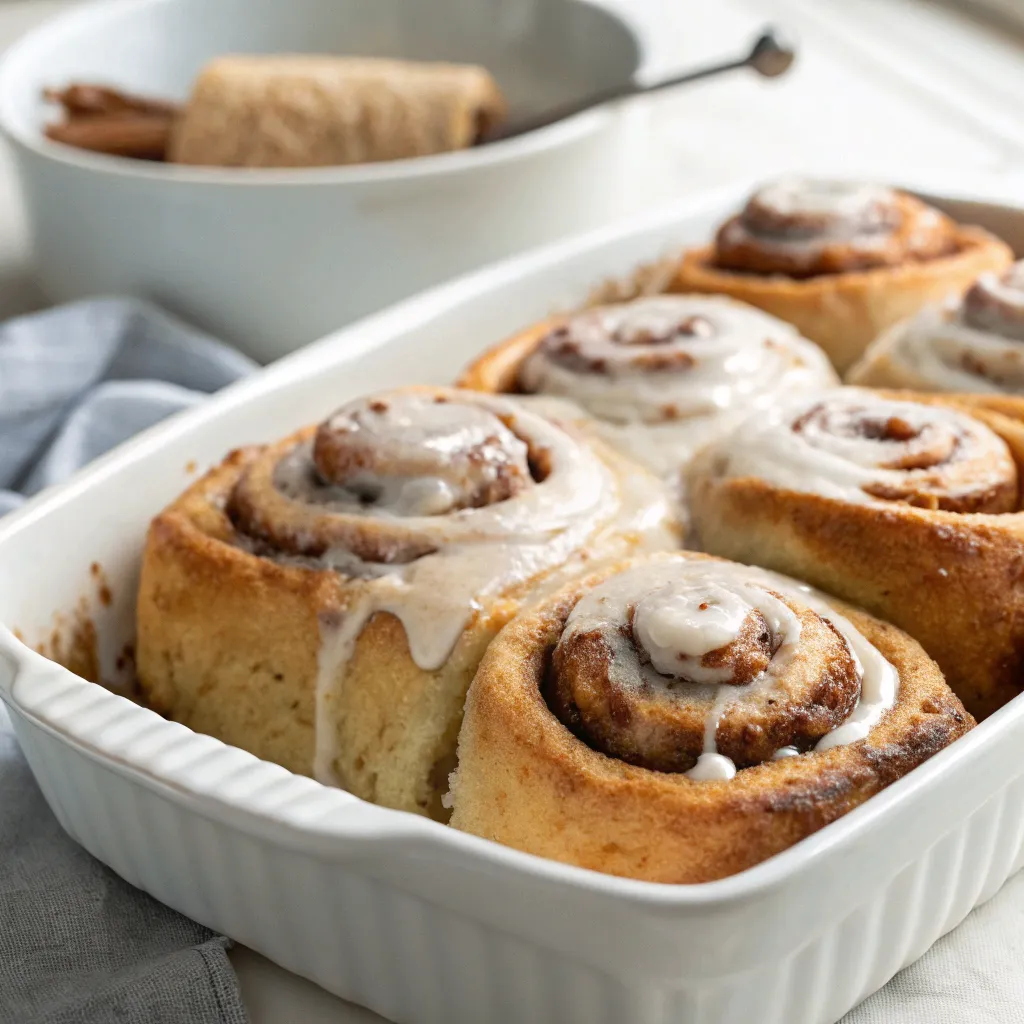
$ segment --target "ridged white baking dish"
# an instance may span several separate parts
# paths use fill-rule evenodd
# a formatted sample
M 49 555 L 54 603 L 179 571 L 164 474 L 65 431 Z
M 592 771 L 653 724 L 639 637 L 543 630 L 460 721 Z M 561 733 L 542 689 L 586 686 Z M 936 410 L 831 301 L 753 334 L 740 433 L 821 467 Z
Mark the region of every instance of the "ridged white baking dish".
M 377 808 L 178 726 L 65 671 L 0 629 L 0 689 L 39 784 L 67 832 L 124 877 L 168 904 L 337 993 L 399 1022 L 658 1024 L 822 1024 L 834 1021 L 996 892 L 1024 858 L 1024 703 L 1016 700 L 959 742 L 851 814 L 781 855 L 736 877 L 701 886 L 661 886 L 611 878 L 530 857 L 410 815 Z M 238 444 L 275 438 L 366 389 L 412 380 L 447 381 L 478 349 L 556 307 L 578 301 L 594 283 L 705 235 L 744 190 L 730 189 L 680 205 L 646 221 L 517 259 L 422 296 L 311 347 L 195 410 L 146 434 L 0 523 L 0 620 L 33 641 L 52 627 L 54 613 L 84 601 L 96 619 L 107 660 L 129 638 L 138 558 L 148 521 L 191 477 Z M 1024 244 L 1024 209 L 947 199 L 951 212 L 999 229 L 1012 243 Z M 101 600 L 93 563 L 99 563 L 111 592 Z

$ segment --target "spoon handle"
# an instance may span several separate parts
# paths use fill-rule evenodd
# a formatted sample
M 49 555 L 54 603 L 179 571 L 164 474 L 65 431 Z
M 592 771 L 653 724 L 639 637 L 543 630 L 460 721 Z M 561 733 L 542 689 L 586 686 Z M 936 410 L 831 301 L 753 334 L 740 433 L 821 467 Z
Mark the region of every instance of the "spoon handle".
M 775 77 L 787 71 L 795 58 L 795 51 L 774 29 L 766 29 L 758 38 L 749 52 L 741 57 L 690 70 L 650 84 L 640 84 L 635 81 L 611 87 L 532 118 L 506 125 L 484 141 L 498 141 L 536 130 L 601 105 L 641 95 L 651 94 L 742 68 L 749 67 L 766 77 Z

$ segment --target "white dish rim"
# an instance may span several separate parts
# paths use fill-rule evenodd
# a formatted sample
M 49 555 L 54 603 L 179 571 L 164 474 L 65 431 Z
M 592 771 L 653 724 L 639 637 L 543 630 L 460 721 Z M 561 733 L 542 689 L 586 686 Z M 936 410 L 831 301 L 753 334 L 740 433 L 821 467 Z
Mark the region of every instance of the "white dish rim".
M 301 838 L 305 853 L 315 849 L 324 856 L 332 843 L 368 849 L 377 843 L 420 844 L 427 853 L 443 850 L 464 854 L 493 868 L 562 884 L 611 899 L 668 912 L 741 904 L 783 885 L 805 865 L 832 850 L 842 852 L 896 814 L 914 794 L 956 771 L 959 763 L 983 756 L 985 747 L 1024 714 L 1024 701 L 1011 701 L 971 732 L 848 814 L 786 850 L 738 874 L 712 882 L 689 885 L 669 885 L 612 876 L 531 855 L 453 829 L 422 817 L 369 804 L 345 792 L 330 789 L 209 737 L 202 737 L 210 751 L 229 752 L 235 763 L 261 769 L 264 777 L 299 779 L 328 811 L 315 825 L 282 811 L 271 815 L 241 799 L 203 791 L 185 771 L 131 762 L 40 716 L 18 698 L 19 682 L 30 675 L 36 683 L 59 680 L 61 690 L 129 707 L 141 726 L 159 727 L 161 734 L 198 735 L 124 699 L 76 676 L 27 647 L 5 626 L 0 624 L 0 660 L 12 671 L 0 674 L 0 696 L 37 726 L 105 767 L 208 818 L 232 820 L 232 826 L 281 846 Z M 472 297 L 497 292 L 504 284 L 588 250 L 642 233 L 669 218 L 682 218 L 750 189 L 751 180 L 704 191 L 657 211 L 503 261 L 413 297 L 324 338 L 227 389 L 195 409 L 180 413 L 137 436 L 88 466 L 64 484 L 42 493 L 0 521 L 0 546 L 16 542 L 17 536 L 50 510 L 72 501 L 91 485 L 234 406 L 309 375 L 325 347 L 344 349 L 350 359 L 384 342 L 392 330 L 424 322 Z M 1024 211 L 1024 202 L 1012 199 L 1013 181 L 973 175 L 968 189 L 961 180 L 932 176 L 905 185 L 908 189 L 960 201 L 1002 205 Z M 334 811 L 342 812 L 347 821 L 335 821 Z

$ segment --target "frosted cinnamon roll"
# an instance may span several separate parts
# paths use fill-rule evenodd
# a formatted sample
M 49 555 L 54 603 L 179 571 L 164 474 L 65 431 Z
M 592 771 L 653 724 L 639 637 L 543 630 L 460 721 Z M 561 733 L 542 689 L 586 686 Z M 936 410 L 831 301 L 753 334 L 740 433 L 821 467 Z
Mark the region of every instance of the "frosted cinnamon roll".
M 929 306 L 908 320 L 894 326 L 873 343 L 849 374 L 850 383 L 928 391 L 1024 394 L 1024 262 L 1017 262 L 1001 273 L 991 271 L 980 276 L 962 297 L 954 298 L 943 305 Z
M 1013 259 L 1008 246 L 980 228 L 962 226 L 920 200 L 890 188 L 865 184 L 787 179 L 757 189 L 741 212 L 722 224 L 713 244 L 685 253 L 674 286 L 674 291 L 723 293 L 745 301 L 795 325 L 807 337 L 821 345 L 840 372 L 844 372 L 885 328 L 918 311 L 922 306 L 963 290 L 980 272 L 1005 268 Z
M 999 412 L 983 398 L 960 396 L 938 398 L 844 388 L 813 398 L 792 398 L 702 451 L 689 468 L 689 485 L 695 544 L 713 553 L 766 566 L 799 577 L 862 606 L 913 635 L 942 668 L 953 689 L 976 717 L 987 716 L 1024 687 L 1018 652 L 1024 648 L 1024 595 L 1014 581 L 1024 558 L 1024 517 L 1021 502 L 1021 467 L 1024 463 L 1024 402 L 1002 398 Z
M 534 326 L 489 351 L 467 369 L 460 382 L 463 386 L 489 392 L 514 392 L 570 400 L 595 420 L 600 437 L 665 478 L 675 478 L 695 449 L 737 423 L 751 409 L 768 407 L 779 393 L 823 388 L 838 382 L 824 354 L 787 324 L 745 305 L 717 296 L 659 296 L 595 308 Z
M 523 604 L 597 560 L 676 546 L 679 538 L 662 486 L 638 466 L 504 399 L 448 389 L 412 388 L 352 401 L 322 423 L 271 445 L 235 452 L 154 520 L 147 540 L 138 605 L 138 665 L 141 687 L 151 705 L 190 727 L 380 804 L 439 816 L 467 687 L 488 641 Z
M 509 625 L 491 646 L 469 691 L 452 784 L 453 826 L 533 853 L 609 873 L 658 882 L 699 883 L 734 874 L 775 854 L 850 810 L 966 732 L 974 723 L 920 647 L 899 631 L 780 575 L 700 555 L 674 555 L 623 563 L 563 590 Z

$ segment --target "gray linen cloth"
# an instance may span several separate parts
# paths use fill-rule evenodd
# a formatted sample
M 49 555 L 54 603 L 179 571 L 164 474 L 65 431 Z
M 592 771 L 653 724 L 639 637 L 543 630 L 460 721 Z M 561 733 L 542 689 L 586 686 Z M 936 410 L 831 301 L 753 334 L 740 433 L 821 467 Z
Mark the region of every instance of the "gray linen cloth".
M 5 709 L 0 704 L 0 1024 L 245 1024 L 247 1017 L 227 954 L 228 940 L 183 917 L 123 881 L 66 837 L 43 799 L 13 736 Z M 249 372 L 255 365 L 237 352 L 146 303 L 127 299 L 99 299 L 75 303 L 0 325 L 0 514 L 18 505 L 25 496 L 59 480 L 123 440 Z

